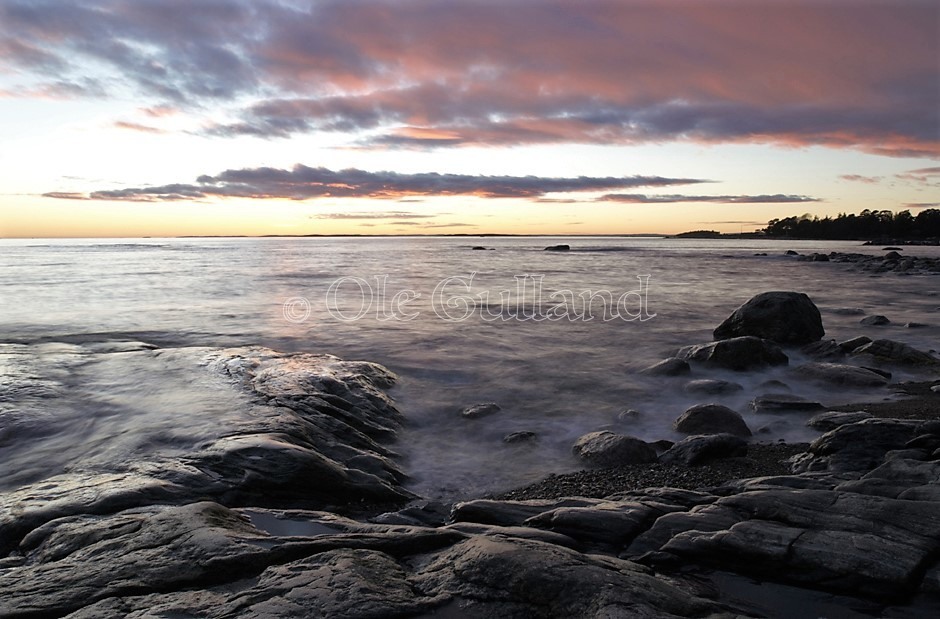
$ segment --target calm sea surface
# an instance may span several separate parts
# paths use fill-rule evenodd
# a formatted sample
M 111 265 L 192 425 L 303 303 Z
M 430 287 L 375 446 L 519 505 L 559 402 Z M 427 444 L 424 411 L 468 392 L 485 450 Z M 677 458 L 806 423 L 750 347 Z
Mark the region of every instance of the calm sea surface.
M 940 349 L 940 277 L 872 275 L 838 264 L 797 262 L 783 252 L 844 251 L 879 254 L 882 248 L 842 242 L 593 238 L 408 238 L 1 240 L 0 254 L 0 491 L 81 466 L 103 469 L 156 452 L 180 451 L 229 419 L 242 402 L 230 393 L 215 393 L 186 355 L 167 354 L 146 363 L 123 361 L 113 342 L 142 341 L 165 349 L 259 345 L 283 351 L 321 352 L 382 363 L 401 376 L 391 394 L 410 422 L 396 446 L 419 494 L 440 497 L 465 496 L 512 486 L 579 467 L 570 454 L 572 441 L 585 432 L 607 428 L 649 439 L 675 439 L 670 423 L 690 405 L 716 399 L 740 411 L 763 440 L 812 438 L 801 418 L 753 415 L 746 406 L 769 379 L 782 379 L 796 393 L 831 404 L 887 397 L 891 394 L 839 391 L 800 381 L 785 368 L 746 374 L 697 371 L 695 378 L 727 378 L 746 387 L 736 395 L 705 399 L 683 393 L 681 380 L 642 377 L 637 371 L 688 345 L 710 341 L 712 329 L 749 297 L 767 290 L 805 291 L 821 309 L 827 336 L 839 340 L 863 334 L 900 340 L 926 350 Z M 480 402 L 497 402 L 503 410 L 492 417 L 470 421 L 460 418 L 460 408 Z M 887 315 L 894 324 L 880 329 L 862 327 L 852 309 Z M 536 431 L 539 440 L 529 444 L 505 445 L 501 437 L 514 431 Z M 909 247 L 906 254 L 940 256 L 938 248 Z M 546 252 L 544 246 L 569 243 L 571 252 Z M 618 421 L 618 412 L 639 410 L 633 421 Z M 804 361 L 798 352 L 790 351 L 791 367 Z M 926 328 L 905 329 L 906 322 L 926 323 Z

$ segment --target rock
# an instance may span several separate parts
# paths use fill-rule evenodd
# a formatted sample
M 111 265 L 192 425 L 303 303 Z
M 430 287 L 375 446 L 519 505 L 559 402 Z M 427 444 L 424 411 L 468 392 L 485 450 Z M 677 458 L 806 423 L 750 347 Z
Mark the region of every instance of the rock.
M 897 247 L 887 247 L 883 248 L 883 251 L 903 251 L 903 248 Z
M 469 406 L 460 411 L 461 416 L 468 419 L 476 419 L 494 414 L 500 411 L 502 409 L 497 404 L 492 402 L 490 403 L 481 403 Z
M 884 375 L 865 368 L 843 364 L 814 362 L 802 365 L 796 368 L 796 372 L 809 378 L 833 384 L 860 387 L 879 387 L 887 384 L 888 380 Z
M 579 438 L 573 446 L 573 451 L 578 457 L 594 466 L 609 467 L 631 464 L 638 464 L 656 461 L 656 452 L 652 447 L 640 439 L 607 431 L 600 431 L 587 434 Z
M 930 390 L 935 393 L 940 393 L 940 385 L 935 385 L 930 387 Z
M 925 323 L 913 322 L 909 322 L 904 324 L 905 328 L 925 328 L 929 326 L 930 325 L 925 324 Z
M 890 324 L 891 322 L 888 318 L 882 315 L 871 315 L 873 316 L 868 316 L 860 320 L 860 324 L 866 326 L 882 326 Z
M 839 346 L 844 352 L 849 353 L 872 341 L 871 338 L 864 336 L 859 336 L 839 343 Z
M 805 293 L 774 291 L 758 294 L 733 312 L 714 332 L 715 339 L 722 340 L 744 336 L 753 336 L 782 344 L 805 344 L 820 340 L 825 332 L 823 328 L 819 310 Z
M 648 526 L 655 517 L 661 515 L 661 511 L 638 502 L 611 502 L 588 507 L 563 507 L 544 512 L 525 521 L 524 525 L 552 531 L 586 543 L 601 544 L 619 549 L 631 541 Z
M 681 433 L 697 435 L 708 434 L 718 434 L 725 433 L 747 437 L 753 435 L 740 414 L 729 408 L 718 404 L 703 404 L 694 406 L 685 411 L 674 423 L 674 429 Z
M 699 379 L 686 382 L 683 386 L 683 390 L 689 393 L 698 393 L 710 395 L 715 395 L 731 393 L 743 390 L 743 386 L 733 382 L 715 379 Z
M 827 254 L 817 253 L 813 253 L 810 258 L 810 261 L 815 262 L 829 262 L 830 258 Z
M 681 440 L 659 457 L 660 464 L 682 464 L 692 466 L 711 460 L 735 457 L 742 457 L 747 455 L 747 442 L 738 436 L 727 434 L 712 434 L 706 435 L 691 436 Z
M 676 357 L 672 357 L 659 362 L 641 371 L 641 374 L 659 376 L 676 376 L 690 373 L 691 369 L 687 361 Z
M 813 416 L 808 420 L 806 425 L 820 431 L 827 432 L 832 430 L 840 426 L 856 423 L 863 420 L 873 418 L 871 414 L 863 411 L 847 412 L 830 411 Z
M 798 256 L 801 255 L 797 252 L 793 250 L 787 250 L 785 253 L 785 255 L 790 256 Z
M 412 580 L 414 588 L 425 596 L 451 600 L 455 616 L 519 619 L 531 617 L 677 617 L 706 616 L 719 610 L 716 604 L 695 597 L 649 573 L 647 569 L 628 561 L 600 555 L 582 554 L 564 547 L 528 539 L 475 536 L 439 555 Z
M 502 501 L 481 499 L 459 502 L 454 507 L 450 518 L 455 522 L 471 522 L 505 527 L 520 526 L 528 519 L 551 510 L 563 507 L 583 507 L 596 505 L 603 501 L 581 498 L 564 498 L 566 499 L 548 500 Z
M 553 252 L 570 251 L 570 246 L 566 244 L 557 245 L 551 246 L 544 248 L 545 251 L 555 251 Z
M 685 347 L 677 353 L 678 357 L 703 363 L 708 366 L 725 368 L 737 371 L 743 371 L 770 366 L 788 364 L 788 358 L 779 347 L 767 340 L 751 336 L 745 336 L 726 339 L 702 345 Z
M 503 442 L 508 444 L 525 443 L 535 441 L 538 437 L 537 433 L 530 431 L 519 431 L 508 434 L 502 438 Z
M 474 246 L 473 245 L 472 250 L 478 251 L 482 250 L 486 250 L 487 248 L 483 246 Z
M 851 493 L 819 490 L 769 490 L 743 493 L 720 499 L 694 513 L 684 514 L 686 520 L 713 521 L 712 527 L 696 529 L 693 523 L 679 525 L 690 528 L 668 540 L 661 548 L 662 552 L 675 555 L 684 563 L 704 561 L 719 569 L 729 569 L 755 578 L 825 589 L 829 591 L 880 599 L 905 597 L 915 590 L 924 566 L 940 546 L 940 516 L 931 503 L 899 500 Z M 737 520 L 731 525 L 717 523 L 729 520 Z
M 633 409 L 629 409 L 624 411 L 621 411 L 617 414 L 616 419 L 617 421 L 623 423 L 634 423 L 642 416 L 641 412 Z
M 931 366 L 940 364 L 940 360 L 929 353 L 921 351 L 903 343 L 885 339 L 878 339 L 853 350 L 853 356 L 868 356 L 878 361 L 915 366 Z
M 885 260 L 900 260 L 904 257 L 895 250 L 892 250 L 885 254 L 884 257 Z
M 776 393 L 761 395 L 751 401 L 750 406 L 756 412 L 808 411 L 820 410 L 824 408 L 822 404 L 791 394 L 785 394 Z

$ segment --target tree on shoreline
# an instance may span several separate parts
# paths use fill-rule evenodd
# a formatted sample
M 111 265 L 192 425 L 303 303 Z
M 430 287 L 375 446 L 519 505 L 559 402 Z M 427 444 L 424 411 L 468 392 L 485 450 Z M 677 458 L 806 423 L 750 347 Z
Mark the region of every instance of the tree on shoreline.
M 899 239 L 926 239 L 940 237 L 940 209 L 925 209 L 915 217 L 907 210 L 896 213 L 886 210 L 875 211 L 866 209 L 857 215 L 841 213 L 834 218 L 828 216 L 822 219 L 817 216 L 803 215 L 771 220 L 762 232 L 769 237 L 805 238 L 841 240 L 890 238 Z

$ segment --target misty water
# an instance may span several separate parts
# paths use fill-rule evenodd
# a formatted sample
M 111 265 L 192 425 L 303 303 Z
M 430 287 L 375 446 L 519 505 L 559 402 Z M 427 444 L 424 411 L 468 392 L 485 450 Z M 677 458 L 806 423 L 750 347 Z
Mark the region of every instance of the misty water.
M 844 251 L 880 254 L 882 249 L 853 242 L 610 238 L 412 238 L 142 239 L 120 240 L 0 240 L 0 492 L 64 472 L 117 470 L 133 461 L 179 456 L 238 421 L 248 401 L 199 362 L 207 347 L 264 346 L 277 350 L 323 353 L 384 364 L 400 377 L 391 394 L 409 422 L 395 444 L 414 491 L 426 497 L 465 497 L 505 489 L 579 467 L 570 445 L 585 432 L 608 428 L 649 440 L 678 439 L 670 424 L 690 405 L 716 400 L 742 413 L 760 441 L 809 440 L 817 434 L 805 427 L 805 414 L 755 415 L 746 405 L 774 379 L 786 383 L 793 393 L 832 405 L 894 397 L 890 390 L 854 391 L 815 384 L 791 373 L 806 358 L 789 348 L 790 366 L 745 373 L 696 369 L 692 378 L 722 378 L 740 383 L 745 389 L 727 396 L 690 395 L 680 389 L 685 379 L 640 376 L 639 371 L 688 345 L 709 342 L 713 328 L 749 297 L 769 289 L 806 292 L 821 309 L 827 337 L 841 341 L 862 334 L 899 340 L 928 351 L 940 348 L 940 286 L 935 276 L 869 275 L 842 264 L 799 262 L 783 252 Z M 494 401 L 503 409 L 493 416 L 469 421 L 459 415 L 463 406 Z M 858 325 L 863 314 L 887 314 L 893 325 L 879 328 Z M 505 445 L 502 437 L 516 431 L 536 432 L 537 441 Z M 939 256 L 938 247 L 909 247 L 905 254 Z M 545 246 L 570 243 L 570 252 L 546 252 Z M 632 409 L 640 413 L 622 420 L 617 414 Z M 894 381 L 918 377 L 895 371 Z M 924 328 L 904 328 L 907 322 L 925 323 Z

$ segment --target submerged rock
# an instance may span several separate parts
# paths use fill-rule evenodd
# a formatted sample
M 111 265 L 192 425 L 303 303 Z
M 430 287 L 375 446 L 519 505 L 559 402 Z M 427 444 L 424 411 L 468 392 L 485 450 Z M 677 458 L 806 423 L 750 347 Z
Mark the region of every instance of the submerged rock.
M 756 412 L 805 411 L 823 410 L 823 404 L 794 395 L 783 393 L 762 394 L 750 402 L 750 407 Z
M 715 339 L 722 340 L 744 336 L 753 336 L 772 341 L 779 344 L 804 344 L 820 340 L 825 333 L 819 310 L 806 294 L 795 292 L 772 291 L 757 295 L 735 310 L 714 332 Z
M 814 362 L 805 364 L 796 368 L 795 372 L 808 378 L 833 384 L 861 387 L 874 387 L 885 386 L 889 379 L 882 374 L 865 368 L 843 364 Z
M 725 394 L 732 393 L 743 390 L 743 386 L 733 382 L 715 379 L 698 379 L 686 382 L 683 386 L 683 390 L 689 393 L 698 393 L 712 395 Z
M 882 315 L 871 315 L 873 316 L 868 316 L 860 320 L 859 324 L 866 326 L 882 326 L 890 324 L 891 322 L 888 318 Z
M 657 457 L 655 450 L 647 443 L 634 437 L 618 434 L 608 431 L 599 431 L 584 435 L 577 440 L 572 448 L 575 455 L 592 465 L 604 467 L 655 462 Z
M 940 359 L 926 352 L 921 351 L 901 342 L 884 339 L 878 339 L 857 348 L 852 352 L 853 356 L 867 356 L 877 361 L 914 366 L 932 366 L 940 364 Z
M 745 371 L 769 366 L 784 365 L 788 364 L 788 358 L 779 347 L 767 340 L 752 336 L 742 336 L 701 345 L 685 347 L 677 353 L 678 357 L 703 363 L 708 366 L 725 368 L 737 371 Z
M 641 371 L 641 374 L 660 376 L 676 376 L 690 373 L 691 369 L 688 362 L 683 359 L 672 357 L 659 362 Z
M 551 246 L 544 248 L 545 251 L 555 251 L 553 252 L 570 251 L 570 246 L 566 244 L 557 245 Z
M 740 414 L 729 408 L 718 404 L 703 404 L 694 406 L 685 411 L 674 423 L 674 429 L 679 432 L 696 435 L 707 434 L 718 434 L 725 433 L 748 437 L 752 434 L 750 430 Z

